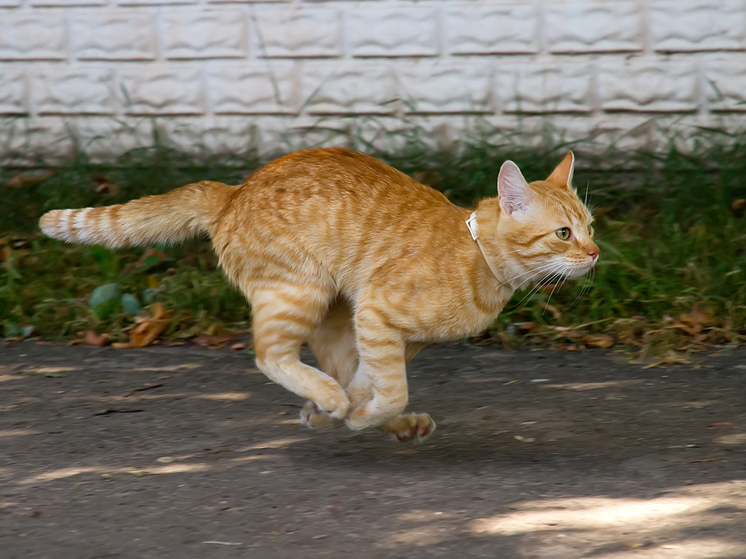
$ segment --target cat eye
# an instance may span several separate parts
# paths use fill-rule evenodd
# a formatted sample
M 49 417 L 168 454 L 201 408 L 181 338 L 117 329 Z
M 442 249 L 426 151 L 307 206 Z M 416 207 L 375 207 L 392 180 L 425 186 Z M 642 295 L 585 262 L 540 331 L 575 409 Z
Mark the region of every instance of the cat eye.
M 559 229 L 555 232 L 559 239 L 566 241 L 570 238 L 571 234 L 571 232 L 570 228 L 564 227 Z
M 588 233 L 590 237 L 593 237 L 594 235 L 594 230 L 592 226 L 590 224 L 588 227 Z

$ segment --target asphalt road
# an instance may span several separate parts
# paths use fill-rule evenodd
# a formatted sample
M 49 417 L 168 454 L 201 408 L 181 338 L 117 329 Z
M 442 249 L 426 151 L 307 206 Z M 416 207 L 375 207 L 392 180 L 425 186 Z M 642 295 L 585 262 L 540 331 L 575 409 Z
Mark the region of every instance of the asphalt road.
M 462 345 L 427 348 L 410 364 L 410 409 L 429 412 L 439 425 L 434 437 L 418 446 L 393 442 L 378 432 L 310 431 L 298 425 L 299 399 L 261 376 L 248 356 L 237 352 L 180 347 L 136 350 L 41 345 L 29 342 L 0 348 L 0 552 L 2 559 L 131 558 L 234 558 L 398 557 L 581 558 L 746 558 L 746 351 L 700 357 L 696 364 L 646 370 L 611 352 L 506 351 Z

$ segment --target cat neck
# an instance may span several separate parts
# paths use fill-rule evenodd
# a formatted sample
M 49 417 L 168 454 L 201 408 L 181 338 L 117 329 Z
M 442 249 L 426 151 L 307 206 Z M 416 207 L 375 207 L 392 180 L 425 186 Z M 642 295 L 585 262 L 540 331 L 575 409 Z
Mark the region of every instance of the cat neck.
M 508 291 L 512 294 L 514 287 L 508 279 L 510 275 L 505 268 L 506 262 L 501 245 L 494 237 L 500 217 L 499 200 L 495 197 L 481 200 L 475 211 L 470 214 L 467 225 L 472 237 L 472 242 L 478 250 L 483 270 L 502 291 Z

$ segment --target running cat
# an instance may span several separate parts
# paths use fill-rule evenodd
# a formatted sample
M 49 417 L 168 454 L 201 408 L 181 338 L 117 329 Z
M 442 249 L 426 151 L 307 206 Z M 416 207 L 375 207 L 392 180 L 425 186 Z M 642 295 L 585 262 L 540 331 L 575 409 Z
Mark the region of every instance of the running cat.
M 273 381 L 309 400 L 301 411 L 301 423 L 313 428 L 343 421 L 353 431 L 375 426 L 403 441 L 422 440 L 434 432 L 435 424 L 427 413 L 402 414 L 409 400 L 405 365 L 428 343 L 461 338 L 481 332 L 489 326 L 517 289 L 555 273 L 559 279 L 578 277 L 592 269 L 600 253 L 593 240 L 592 217 L 572 187 L 574 157 L 571 151 L 546 180 L 527 183 L 516 164 L 506 160 L 499 172 L 496 197 L 481 200 L 474 212 L 454 205 L 443 195 L 372 157 L 339 148 L 308 150 L 290 154 L 259 169 L 238 187 L 205 180 L 170 192 L 108 207 L 50 211 L 40 219 L 42 232 L 63 241 L 110 247 L 177 242 L 207 233 L 229 280 L 244 293 L 251 306 L 257 367 Z M 300 362 L 299 353 L 305 341 L 319 361 L 321 370 Z

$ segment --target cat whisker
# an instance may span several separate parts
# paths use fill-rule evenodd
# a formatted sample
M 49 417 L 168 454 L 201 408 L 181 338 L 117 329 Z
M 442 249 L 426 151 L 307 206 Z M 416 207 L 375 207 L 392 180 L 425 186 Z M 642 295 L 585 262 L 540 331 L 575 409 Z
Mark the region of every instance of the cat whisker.
M 582 298 L 585 293 L 589 291 L 591 284 L 592 286 L 593 279 L 595 275 L 595 267 L 591 272 L 586 278 L 580 291 L 578 295 L 573 302 L 568 308 L 568 311 L 573 309 Z
M 535 270 L 530 270 L 513 278 L 515 280 L 527 274 L 533 274 L 521 282 L 515 289 L 517 292 L 524 284 L 534 280 L 534 274 L 539 274 L 548 270 L 550 274 L 557 265 L 555 264 L 545 264 L 545 265 Z
M 562 283 L 555 283 L 555 284 L 548 298 L 541 315 L 543 317 L 554 293 L 558 286 L 563 284 L 567 276 L 567 272 L 562 272 L 560 276 L 561 282 Z
M 558 264 L 551 262 L 542 265 L 537 268 L 525 271 L 511 279 L 512 282 L 528 274 L 537 274 L 542 272 L 556 267 Z M 517 291 L 524 284 L 532 279 L 531 277 L 522 282 L 516 289 Z
M 534 287 L 519 302 L 514 308 L 520 306 L 525 300 L 527 305 L 529 299 L 535 294 L 544 286 L 549 284 L 554 278 L 558 276 L 560 272 L 558 270 L 561 265 L 557 264 L 554 268 L 554 270 L 547 273 L 544 277 L 540 279 Z

